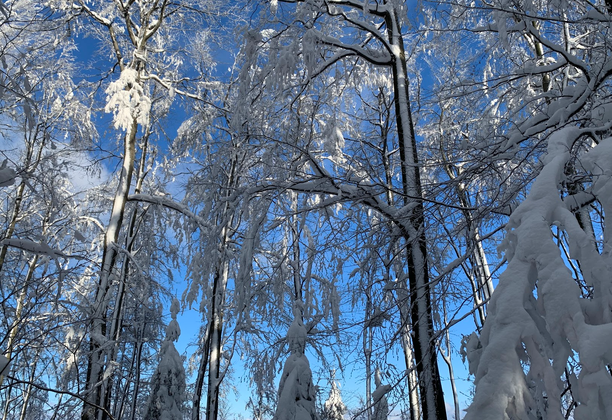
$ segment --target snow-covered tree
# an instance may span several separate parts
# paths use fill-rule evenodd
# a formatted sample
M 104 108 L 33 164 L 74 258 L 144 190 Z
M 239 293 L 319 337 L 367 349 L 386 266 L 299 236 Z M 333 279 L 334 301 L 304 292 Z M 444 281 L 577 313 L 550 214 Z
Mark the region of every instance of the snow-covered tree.
M 612 322 L 609 316 L 609 299 L 605 298 L 611 287 L 606 273 L 610 263 L 605 253 L 599 253 L 596 239 L 581 225 L 571 211 L 573 197 L 560 198 L 557 187 L 567 177 L 565 171 L 573 146 L 582 134 L 579 128 L 565 128 L 551 135 L 544 169 L 535 181 L 527 198 L 511 216 L 506 247 L 509 262 L 491 302 L 491 310 L 480 338 L 474 335 L 465 343 L 471 371 L 476 375 L 476 395 L 466 418 L 473 419 L 514 418 L 527 419 L 536 416 L 549 419 L 563 419 L 574 407 L 564 407 L 561 396 L 570 390 L 575 403 L 574 419 L 610 418 L 612 407 L 605 396 L 612 392 L 612 380 L 607 367 L 611 363 L 612 335 Z M 581 163 L 593 176 L 592 197 L 599 201 L 605 209 L 609 207 L 609 161 L 612 139 L 607 138 L 581 158 Z M 556 230 L 567 236 L 570 258 L 580 263 L 583 268 L 584 279 L 575 279 L 555 239 Z M 587 295 L 576 280 L 585 281 Z M 604 230 L 603 247 L 607 246 L 607 235 Z M 580 362 L 579 366 L 572 363 L 573 359 Z
M 288 330 L 286 338 L 291 353 L 285 363 L 281 378 L 279 383 L 278 400 L 276 411 L 273 420 L 318 420 L 315 404 L 316 391 L 313 382 L 309 361 L 305 354 L 307 332 L 302 320 L 302 309 L 296 304 L 294 311 L 294 319 Z
M 492 54 L 484 91 L 496 100 L 491 132 L 499 133 L 499 142 L 494 142 L 497 156 L 538 156 L 529 170 L 523 167 L 524 175 L 533 180 L 526 198 L 512 213 L 506 226 L 506 237 L 500 248 L 509 262 L 489 303 L 487 316 L 481 335 L 474 334 L 465 340 L 465 352 L 477 385 L 474 400 L 467 412 L 466 419 L 590 419 L 609 418 L 612 414 L 610 402 L 604 396 L 611 391 L 610 362 L 610 284 L 604 272 L 609 272 L 608 233 L 604 222 L 609 204 L 610 96 L 612 77 L 610 15 L 603 2 L 518 2 L 514 3 L 496 2 L 476 11 L 467 2 L 459 8 L 481 22 Z M 518 166 L 513 169 L 518 180 L 522 177 Z M 495 60 L 505 55 L 504 66 Z
M 343 420 L 344 415 L 347 411 L 347 406 L 343 403 L 341 395 L 340 390 L 335 380 L 334 375 L 332 375 L 331 384 L 331 388 L 327 399 L 324 404 L 321 420 Z
M 387 420 L 389 412 L 389 407 L 386 395 L 391 389 L 390 385 L 382 384 L 382 381 L 380 369 L 377 368 L 375 375 L 375 383 L 376 387 L 372 395 L 372 401 L 374 408 L 373 420 Z
M 174 343 L 180 335 L 180 328 L 176 318 L 180 308 L 180 304 L 177 299 L 173 299 L 170 310 L 172 318 L 166 329 L 166 338 L 162 343 L 159 363 L 151 379 L 151 389 L 144 416 L 145 419 L 160 420 L 174 420 L 183 418 L 184 409 L 186 384 L 186 377 L 182 358 L 176 349 Z
M 445 408 L 438 369 L 436 343 L 434 338 L 427 236 L 418 150 L 411 105 L 406 47 L 404 32 L 408 25 L 405 17 L 407 2 L 330 1 L 326 2 L 284 1 L 271 11 L 276 16 L 285 13 L 283 20 L 296 23 L 281 31 L 271 28 L 259 40 L 264 51 L 269 52 L 268 66 L 262 73 L 267 79 L 264 83 L 285 92 L 293 90 L 298 95 L 304 91 L 300 85 L 306 86 L 320 76 L 331 84 L 342 83 L 347 76 L 361 71 L 362 81 L 374 73 L 372 67 L 385 73 L 386 86 L 392 93 L 394 132 L 391 150 L 396 150 L 394 172 L 386 171 L 380 166 L 374 172 L 366 157 L 363 166 L 359 165 L 361 157 L 359 151 L 370 148 L 369 137 L 347 154 L 352 158 L 345 161 L 346 141 L 337 123 L 340 119 L 333 114 L 328 116 L 327 121 L 316 121 L 326 142 L 321 147 L 310 140 L 303 153 L 308 166 L 299 180 L 285 182 L 285 187 L 298 191 L 329 195 L 340 201 L 352 201 L 369 207 L 396 229 L 403 268 L 397 287 L 403 287 L 406 295 L 399 301 L 405 318 L 411 319 L 413 334 L 404 337 L 412 342 L 414 351 L 405 356 L 408 361 L 414 359 L 420 387 L 421 405 L 429 418 L 446 418 Z M 356 134 L 362 125 L 360 120 L 352 126 Z M 390 184 L 386 180 L 399 180 L 398 185 Z M 392 205 L 388 203 L 388 195 L 393 196 Z M 357 89 L 357 96 L 364 94 L 364 90 Z M 335 69 L 337 77 L 333 77 L 331 69 Z

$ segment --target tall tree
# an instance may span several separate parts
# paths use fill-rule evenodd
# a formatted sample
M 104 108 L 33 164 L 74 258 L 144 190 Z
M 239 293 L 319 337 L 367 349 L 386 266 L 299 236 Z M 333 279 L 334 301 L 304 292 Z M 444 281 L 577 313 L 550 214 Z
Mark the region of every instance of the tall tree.
M 9 379 L 2 391 L 2 418 L 24 418 L 43 415 L 41 410 L 48 401 L 48 392 L 41 377 L 61 383 L 61 361 L 65 354 L 57 343 L 64 343 L 70 333 L 68 326 L 74 321 L 75 307 L 62 298 L 72 293 L 78 274 L 90 264 L 83 259 L 86 239 L 78 230 L 79 214 L 77 197 L 84 185 L 73 174 L 83 156 L 81 152 L 97 134 L 82 96 L 76 90 L 74 75 L 75 67 L 70 57 L 74 44 L 66 38 L 65 27 L 70 18 L 39 2 L 21 0 L 2 4 L 0 18 L 0 63 L 0 105 L 2 120 L 0 134 L 3 178 L 1 220 L 4 227 L 0 236 L 0 288 L 3 329 L 2 340 L 3 353 L 13 361 Z
M 176 94 L 189 98 L 201 99 L 206 95 L 201 81 L 191 81 L 187 73 L 199 76 L 198 72 L 180 65 L 182 51 L 196 45 L 203 50 L 197 39 L 189 39 L 183 34 L 186 29 L 192 30 L 194 26 L 200 27 L 214 3 L 194 1 L 172 2 L 162 0 L 150 2 L 115 2 L 109 5 L 103 2 L 79 2 L 66 10 L 82 18 L 77 21 L 79 29 L 90 30 L 100 41 L 108 54 L 103 62 L 111 69 L 118 68 L 120 72 L 118 79 L 110 83 L 106 89 L 106 102 L 105 111 L 113 114 L 114 127 L 121 133 L 119 143 L 123 150 L 116 188 L 111 205 L 110 218 L 106 226 L 100 275 L 90 316 L 90 353 L 87 371 L 87 398 L 82 417 L 86 419 L 103 418 L 107 415 L 95 407 L 104 406 L 108 412 L 113 388 L 109 382 L 117 353 L 109 343 L 115 342 L 120 331 L 118 323 L 122 317 L 126 277 L 134 260 L 131 249 L 136 233 L 135 224 L 139 217 L 135 209 L 132 213 L 127 205 L 130 191 L 141 192 L 142 180 L 146 174 L 148 155 L 155 147 L 152 140 L 160 137 L 163 131 L 157 125 L 169 111 Z M 159 101 L 159 91 L 163 91 L 165 99 Z M 128 249 L 121 249 L 119 244 L 124 242 Z M 121 279 L 115 289 L 114 278 Z M 199 70 L 205 69 L 207 65 L 197 65 Z M 141 165 L 136 168 L 139 153 Z M 133 186 L 133 178 L 138 181 Z M 128 237 L 125 243 L 121 238 Z
M 496 135 L 488 142 L 489 158 L 480 162 L 490 165 L 513 156 L 521 156 L 524 163 L 531 156 L 541 157 L 530 166 L 516 165 L 508 176 L 509 182 L 529 187 L 527 198 L 513 211 L 506 228 L 505 248 L 508 264 L 488 305 L 487 318 L 479 338 L 475 333 L 467 343 L 467 353 L 476 381 L 476 394 L 466 418 L 607 418 L 610 414 L 609 406 L 599 397 L 610 388 L 610 375 L 605 367 L 609 362 L 606 352 L 610 347 L 604 336 L 610 325 L 597 302 L 608 287 L 597 272 L 606 254 L 599 248 L 605 240 L 605 228 L 591 221 L 598 219 L 608 200 L 599 196 L 606 182 L 601 159 L 606 155 L 609 121 L 601 118 L 607 109 L 610 86 L 609 18 L 605 6 L 579 2 L 570 4 L 519 2 L 511 6 L 498 3 L 476 10 L 467 4 L 449 6 L 452 12 L 469 18 L 462 23 L 479 21 L 480 38 L 487 46 L 485 79 L 474 85 L 483 99 L 488 97 L 496 101 L 487 108 L 495 111 L 493 120 L 484 120 L 480 132 L 472 131 L 475 140 L 487 131 Z
M 330 1 L 318 3 L 286 1 L 273 12 L 280 14 L 285 3 L 292 3 L 295 9 L 294 20 L 294 31 L 301 32 L 299 41 L 290 42 L 281 49 L 278 41 L 287 35 L 282 31 L 266 40 L 266 44 L 274 45 L 271 65 L 277 65 L 271 74 L 277 81 L 292 80 L 289 75 L 299 69 L 305 80 L 311 80 L 337 64 L 350 72 L 350 66 L 358 62 L 386 68 L 391 74 L 390 83 L 392 87 L 397 147 L 399 151 L 401 184 L 398 194 L 402 199 L 398 205 L 406 211 L 403 215 L 378 200 L 379 190 L 365 182 L 357 182 L 350 194 L 356 199 L 382 212 L 400 230 L 405 243 L 405 251 L 410 301 L 410 314 L 414 336 L 414 354 L 419 380 L 421 402 L 424 418 L 437 419 L 446 418 L 445 408 L 437 364 L 437 353 L 433 328 L 430 287 L 422 187 L 417 144 L 411 110 L 407 63 L 403 32 L 405 25 L 405 4 L 393 2 L 372 3 L 356 1 Z M 333 178 L 320 162 L 312 161 L 314 175 L 327 179 L 332 186 L 318 191 L 325 193 L 343 194 Z M 301 61 L 296 60 L 295 52 L 299 52 Z

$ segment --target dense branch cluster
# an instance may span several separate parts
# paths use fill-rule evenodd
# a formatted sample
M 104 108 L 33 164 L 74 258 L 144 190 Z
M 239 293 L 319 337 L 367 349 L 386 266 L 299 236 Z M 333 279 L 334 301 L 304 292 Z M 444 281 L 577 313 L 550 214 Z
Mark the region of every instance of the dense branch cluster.
M 288 0 L 224 2 L 216 0 L 0 0 L 0 412 L 3 419 L 78 418 L 82 420 L 243 418 L 285 420 L 387 419 L 401 416 L 412 420 L 481 419 L 612 419 L 612 263 L 604 216 L 612 209 L 612 8 L 610 0 L 425 1 L 379 0 Z

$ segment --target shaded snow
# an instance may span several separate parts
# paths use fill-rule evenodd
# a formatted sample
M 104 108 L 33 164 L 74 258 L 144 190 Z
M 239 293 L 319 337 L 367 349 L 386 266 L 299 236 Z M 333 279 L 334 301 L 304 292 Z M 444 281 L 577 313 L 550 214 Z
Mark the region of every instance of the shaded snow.
M 300 310 L 295 310 L 296 314 L 292 323 L 287 333 L 287 339 L 291 353 L 285 364 L 279 385 L 279 395 L 277 408 L 274 416 L 274 420 L 311 420 L 316 418 L 315 400 L 316 392 L 312 379 L 312 375 L 308 359 L 304 354 L 305 347 L 307 336 L 306 330 L 301 319 Z
M 509 263 L 489 304 L 489 313 L 480 338 L 473 336 L 463 343 L 470 365 L 470 372 L 475 373 L 476 391 L 474 401 L 467 411 L 466 420 L 537 419 L 563 419 L 560 397 L 564 390 L 563 379 L 569 358 L 576 353 L 581 367 L 572 381 L 572 394 L 578 405 L 573 416 L 577 420 L 612 418 L 612 379 L 605 367 L 612 362 L 612 325 L 609 312 L 612 307 L 610 269 L 612 265 L 607 253 L 599 254 L 592 239 L 579 225 L 575 217 L 565 206 L 559 195 L 558 185 L 564 181 L 566 164 L 571 157 L 569 151 L 573 143 L 581 134 L 578 128 L 565 128 L 551 135 L 544 167 L 534 182 L 526 200 L 513 212 L 507 225 L 508 232 L 504 244 Z M 609 138 L 587 153 L 582 162 L 595 176 L 593 191 L 604 207 L 612 205 L 612 187 L 610 181 L 612 170 L 612 142 Z M 584 299 L 563 258 L 550 229 L 554 224 L 565 231 L 569 238 L 571 256 L 581 262 L 586 283 L 593 287 L 592 298 Z
M 17 176 L 16 172 L 13 168 L 7 167 L 7 160 L 4 160 L 0 168 L 0 187 L 6 187 L 14 185 L 16 176 Z

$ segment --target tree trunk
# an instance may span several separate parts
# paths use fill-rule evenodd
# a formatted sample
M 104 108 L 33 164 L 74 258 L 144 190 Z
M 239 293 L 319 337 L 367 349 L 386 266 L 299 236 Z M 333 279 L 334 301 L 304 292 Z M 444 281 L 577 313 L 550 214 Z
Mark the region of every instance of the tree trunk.
M 410 316 L 405 303 L 409 302 L 409 298 L 405 281 L 402 280 L 402 285 L 397 289 L 398 299 L 398 306 L 400 310 L 400 331 L 402 347 L 405 361 L 409 394 L 410 420 L 420 420 L 421 414 L 421 408 L 419 400 L 418 385 L 418 380 L 414 357 L 414 352 L 410 332 L 411 327 Z M 389 134 L 389 123 L 381 124 L 382 153 L 382 157 L 385 173 L 387 203 L 390 207 L 394 205 L 395 199 L 393 193 L 393 177 L 391 163 L 389 157 L 387 141 Z M 395 259 L 395 271 L 398 279 L 404 278 L 404 268 L 402 263 Z M 381 121 L 387 121 L 390 114 L 390 109 L 381 110 Z M 392 247 L 394 255 L 401 255 L 395 242 Z M 383 95 L 382 88 L 379 95 Z
M 407 379 L 409 391 L 410 420 L 419 420 L 421 415 L 421 408 L 419 400 L 417 371 L 414 358 L 414 352 L 410 335 L 410 318 L 409 313 L 404 305 L 408 300 L 406 294 L 406 292 L 403 297 L 400 294 L 400 298 L 401 336 L 401 341 L 405 360 L 407 375 Z M 397 291 L 399 292 L 405 292 L 405 290 Z
M 36 378 L 36 370 L 40 355 L 41 349 L 38 349 L 33 362 L 30 368 L 30 376 L 28 382 L 27 388 L 25 392 L 25 396 L 22 396 L 23 400 L 19 420 L 27 420 L 26 416 L 27 414 L 27 410 L 32 393 L 34 382 Z
M 22 315 L 23 309 L 25 304 L 30 283 L 32 280 L 38 262 L 39 256 L 35 255 L 29 262 L 28 269 L 24 283 L 19 295 L 15 312 L 15 318 L 9 330 L 9 336 L 5 355 L 10 361 L 13 352 L 17 336 L 17 332 L 20 324 L 23 322 Z
M 15 311 L 15 317 L 9 330 L 9 334 L 6 353 L 5 351 L 5 357 L 10 361 L 12 357 L 17 337 L 17 332 L 20 325 L 23 321 L 22 315 L 24 307 L 26 303 L 28 289 L 36 268 L 39 256 L 35 255 L 29 263 L 28 270 L 23 286 L 19 294 L 17 304 Z M 7 398 L 6 408 L 5 409 L 2 420 L 6 420 L 8 415 L 9 405 L 13 388 L 13 384 L 9 384 L 6 392 Z M 3 376 L 0 380 L 0 384 L 1 386 Z
M 137 351 L 136 372 L 136 376 L 134 382 L 134 391 L 132 400 L 131 404 L 130 415 L 130 420 L 136 419 L 136 412 L 137 400 L 139 395 L 140 385 L 140 377 L 141 369 L 140 369 L 142 357 L 143 344 L 142 340 L 137 343 L 136 349 Z
M 192 412 L 191 419 L 194 420 L 200 420 L 200 414 L 201 400 L 205 376 L 206 376 L 206 368 L 209 362 L 210 348 L 210 343 L 211 325 L 208 321 L 201 347 L 201 358 L 193 396 Z
M 444 321 L 445 331 L 444 331 L 446 351 L 441 351 L 443 359 L 447 365 L 449 372 L 449 380 L 450 380 L 453 397 L 454 405 L 454 416 L 455 420 L 460 420 L 460 409 L 458 395 L 455 378 L 451 355 L 451 343 L 449 330 L 447 320 L 447 314 L 446 305 L 443 303 Z
M 210 342 L 210 355 L 208 389 L 207 401 L 206 420 L 217 420 L 219 405 L 219 391 L 221 380 L 220 368 L 221 366 L 222 344 L 223 314 L 223 308 L 225 293 L 227 287 L 229 266 L 224 254 L 222 263 L 215 277 L 213 288 L 213 299 Z M 226 237 L 223 242 L 227 242 Z
M 104 412 L 95 408 L 91 404 L 101 405 L 102 395 L 100 385 L 102 381 L 105 362 L 103 353 L 100 349 L 102 340 L 106 337 L 106 319 L 108 292 L 110 285 L 110 275 L 115 263 L 117 252 L 117 243 L 124 216 L 126 203 L 130 188 L 134 167 L 136 148 L 137 120 L 133 119 L 131 127 L 125 137 L 123 163 L 116 192 L 114 197 L 111 215 L 107 230 L 105 234 L 103 256 L 99 282 L 93 307 L 94 308 L 91 320 L 90 354 L 88 364 L 86 389 L 87 393 L 81 419 L 86 420 L 103 419 Z
M 206 420 L 217 420 L 219 407 L 219 390 L 223 376 L 220 371 L 221 365 L 223 329 L 223 315 L 229 272 L 229 263 L 227 253 L 227 249 L 231 234 L 234 217 L 230 213 L 231 209 L 226 199 L 224 209 L 220 217 L 220 222 L 225 225 L 221 231 L 219 259 L 213 282 L 211 316 L 209 328 L 210 338 L 209 355 L 210 359 L 209 364 L 207 397 Z M 226 198 L 231 194 L 231 190 L 237 185 L 239 177 L 238 170 L 238 163 L 239 157 L 235 150 L 231 159 L 226 188 Z
M 466 269 L 466 273 L 470 278 L 473 294 L 474 303 L 477 308 L 480 323 L 477 322 L 477 328 L 480 329 L 484 323 L 486 316 L 486 304 L 490 299 L 494 289 L 486 255 L 480 236 L 478 227 L 470 209 L 473 205 L 467 193 L 465 187 L 461 184 L 455 181 L 455 188 L 459 202 L 464 209 L 463 212 L 466 222 L 468 248 L 471 241 L 473 248 L 469 259 L 472 264 L 472 270 Z M 450 179 L 454 181 L 458 174 L 450 164 L 445 153 L 442 149 L 441 144 L 440 151 L 444 164 L 445 170 Z
M 366 297 L 365 318 L 364 322 L 365 326 L 363 338 L 363 349 L 365 361 L 366 381 L 366 420 L 372 420 L 372 406 L 373 406 L 371 385 L 372 377 L 371 359 L 372 353 L 372 332 L 368 322 L 372 313 L 370 293 L 366 289 Z
M 405 204 L 416 200 L 416 205 L 410 216 L 409 222 L 403 225 L 406 243 L 412 327 L 414 335 L 414 353 L 419 382 L 423 420 L 443 420 L 447 419 L 437 360 L 437 352 L 433 327 L 424 219 L 424 207 L 421 200 L 422 192 L 418 162 L 418 154 L 409 100 L 409 90 L 404 46 L 398 17 L 392 9 L 386 17 L 386 21 L 390 45 L 394 46 L 392 67 L 394 87 L 396 116 L 401 164 L 402 181 Z
M 119 286 L 116 301 L 110 325 L 109 337 L 113 342 L 105 356 L 107 366 L 116 361 L 123 318 L 124 300 L 130 267 L 130 260 L 126 257 L 121 268 L 121 274 L 119 280 Z M 148 138 L 149 132 L 144 137 L 142 144 L 140 161 L 138 169 L 136 185 L 134 189 L 134 194 L 140 194 L 146 173 L 146 165 Z M 125 249 L 130 255 L 133 250 L 136 236 L 138 229 L 136 224 L 139 215 L 136 207 L 131 213 L 128 225 Z M 112 387 L 113 375 L 108 375 L 102 384 L 101 399 L 104 403 L 103 405 L 110 413 L 112 394 Z M 146 208 L 141 215 L 142 218 L 146 213 Z M 107 414 L 103 414 L 103 419 L 107 418 Z

